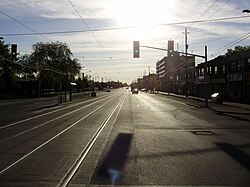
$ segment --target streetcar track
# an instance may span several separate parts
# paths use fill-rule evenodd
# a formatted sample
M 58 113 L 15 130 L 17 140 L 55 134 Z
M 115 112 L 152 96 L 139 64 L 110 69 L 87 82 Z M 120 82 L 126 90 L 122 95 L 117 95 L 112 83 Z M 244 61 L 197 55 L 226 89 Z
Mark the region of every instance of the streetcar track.
M 28 129 L 24 131 L 9 137 L 5 139 L 0 141 L 0 144 L 7 141 L 20 136 L 32 131 L 39 128 L 44 126 L 52 122 L 67 116 L 84 108 L 88 107 L 101 101 L 106 99 L 108 98 L 104 98 L 102 99 L 84 106 L 72 111 L 57 117 L 43 123 L 39 125 L 32 128 Z M 113 97 L 119 96 L 117 95 Z
M 52 114 L 63 110 L 68 109 L 82 104 L 87 101 L 85 100 L 76 104 L 65 107 L 55 110 L 42 114 L 35 116 L 22 120 L 6 125 L 2 126 L 0 126 L 0 130 L 10 127 L 11 127 L 18 124 L 29 121 L 34 119 L 38 119 L 37 118 Z M 109 98 L 113 96 L 107 96 L 109 97 L 102 96 L 106 98 L 103 98 L 101 99 L 92 103 L 88 104 L 88 106 L 90 106 L 103 100 Z
M 86 115 L 80 119 L 75 122 L 71 125 L 66 128 L 51 138 L 43 143 L 39 146 L 34 149 L 17 160 L 15 161 L 11 164 L 0 171 L 0 175 L 1 175 L 14 166 L 19 163 L 26 158 L 43 147 L 61 135 L 76 125 L 80 122 L 82 121 L 97 111 L 102 108 L 107 104 L 111 102 L 111 101 L 115 99 L 113 97 L 112 99 L 108 101 L 103 104 Z M 117 94 L 117 96 L 119 95 L 121 94 Z
M 112 126 L 115 122 L 120 112 L 121 108 L 123 105 L 126 95 L 118 102 L 118 103 L 116 107 L 109 113 L 107 117 L 103 122 L 90 140 L 79 155 L 75 162 L 65 175 L 63 179 L 61 181 L 58 186 L 62 187 L 66 187 L 69 183 L 73 177 L 84 160 L 88 154 L 99 136 L 104 128 L 105 128 L 107 124 L 117 109 L 119 107 L 117 115 L 116 115 L 113 124 L 112 122 Z

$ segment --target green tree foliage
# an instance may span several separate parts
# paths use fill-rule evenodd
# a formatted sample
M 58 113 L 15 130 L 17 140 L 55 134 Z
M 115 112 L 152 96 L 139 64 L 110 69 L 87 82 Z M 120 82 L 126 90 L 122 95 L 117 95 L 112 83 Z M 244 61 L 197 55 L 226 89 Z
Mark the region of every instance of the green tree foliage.
M 12 61 L 10 52 L 9 47 L 9 45 L 4 44 L 4 40 L 0 40 L 0 90 L 3 92 L 13 92 L 14 80 L 16 76 L 16 65 L 11 62 Z
M 248 50 L 250 50 L 250 46 L 237 46 L 233 49 L 228 49 L 226 54 L 224 55 L 228 56 L 232 56 L 231 55 L 239 53 L 244 52 Z
M 74 81 L 74 77 L 78 74 L 81 68 L 80 64 L 77 59 L 74 59 L 71 51 L 67 44 L 59 42 L 49 43 L 51 42 L 45 43 L 40 42 L 33 45 L 33 51 L 30 56 L 25 58 L 26 59 L 22 62 L 37 68 L 37 70 L 33 70 L 33 74 L 36 74 L 38 78 L 42 79 L 43 88 L 49 89 L 53 88 L 57 90 L 59 87 L 60 82 L 64 82 L 65 86 L 69 81 Z M 31 74 L 31 72 L 28 73 Z

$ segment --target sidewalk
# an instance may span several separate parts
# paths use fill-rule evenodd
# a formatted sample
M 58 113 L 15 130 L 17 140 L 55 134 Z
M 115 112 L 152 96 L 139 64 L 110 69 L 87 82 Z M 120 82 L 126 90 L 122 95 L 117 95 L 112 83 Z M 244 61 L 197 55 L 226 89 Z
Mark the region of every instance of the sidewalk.
M 208 108 L 212 110 L 216 113 L 220 115 L 229 116 L 233 118 L 236 118 L 241 120 L 248 121 L 250 122 L 250 105 L 248 104 L 237 103 L 229 102 L 223 102 L 223 104 L 218 104 L 214 103 L 210 100 L 208 100 Z M 170 93 L 170 94 L 163 92 L 159 92 L 157 93 L 168 97 L 174 97 L 177 99 L 181 100 L 181 102 L 184 102 L 189 105 L 199 108 L 205 107 L 205 103 L 204 98 L 201 98 L 190 96 L 187 97 L 183 95 L 179 95 Z
M 164 92 L 158 92 L 156 93 L 169 96 L 178 97 L 176 98 L 181 98 L 190 100 L 190 99 L 202 102 L 205 102 L 205 100 L 206 99 L 202 98 L 191 96 L 186 97 L 185 95 L 180 95 L 169 93 L 171 94 Z M 235 107 L 243 109 L 248 110 L 250 111 L 250 105 L 248 104 L 239 103 L 229 102 L 223 102 L 222 106 L 223 105 L 227 105 L 228 106 Z M 208 100 L 209 104 L 212 104 L 212 101 L 210 99 Z M 218 105 L 220 104 L 217 104 L 213 103 L 213 104 Z
M 22 99 L 4 100 L 0 100 L 0 107 L 4 109 L 11 108 L 20 108 L 25 106 L 27 108 L 25 109 L 33 110 L 37 110 L 45 108 L 48 108 L 64 104 L 67 104 L 77 102 L 81 100 L 84 100 L 92 98 L 90 95 L 90 92 L 82 92 L 78 93 L 72 93 L 72 98 L 71 102 L 70 99 L 69 94 L 67 94 L 66 99 L 67 100 L 66 102 L 64 101 L 65 97 L 65 95 L 62 95 L 62 99 L 63 101 L 61 104 L 60 101 L 60 96 L 58 95 L 47 97 L 36 98 Z M 102 91 L 97 91 L 100 92 Z
M 51 96 L 51 97 L 33 98 L 28 99 L 24 99 L 6 100 L 1 100 L 0 103 L 0 107 L 4 109 L 7 109 L 16 108 L 14 109 L 23 108 L 25 105 L 26 109 L 33 110 L 35 110 L 43 108 L 47 108 L 51 107 L 56 106 L 59 104 L 58 100 L 58 96 Z

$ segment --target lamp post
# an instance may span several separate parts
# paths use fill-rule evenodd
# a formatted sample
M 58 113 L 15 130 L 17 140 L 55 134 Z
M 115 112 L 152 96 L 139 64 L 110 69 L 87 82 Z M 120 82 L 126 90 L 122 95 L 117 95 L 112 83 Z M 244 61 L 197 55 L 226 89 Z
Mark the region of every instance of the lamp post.
M 250 13 L 250 10 L 249 9 L 245 9 L 241 12 L 244 13 Z

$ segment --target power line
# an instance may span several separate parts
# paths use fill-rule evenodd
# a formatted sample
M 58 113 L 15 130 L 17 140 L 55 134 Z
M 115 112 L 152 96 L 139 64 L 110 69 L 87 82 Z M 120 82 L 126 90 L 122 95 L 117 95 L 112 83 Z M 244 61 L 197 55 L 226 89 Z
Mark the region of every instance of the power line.
M 236 37 L 241 35 L 243 34 L 238 34 L 236 35 L 231 35 L 229 36 L 216 38 L 207 40 L 200 42 L 189 43 L 189 46 L 193 45 L 197 45 L 206 43 L 207 42 L 211 42 L 219 40 L 222 40 L 228 38 Z M 179 45 L 179 47 L 183 47 L 185 45 Z
M 10 60 L 5 58 L 6 57 L 2 57 L 0 54 L 1 59 L 16 65 L 19 66 L 27 68 L 33 69 L 38 71 L 40 69 L 37 67 L 25 64 L 19 63 L 18 63 L 15 61 Z M 46 67 L 41 70 L 56 72 L 55 73 L 63 75 L 68 75 L 62 71 L 55 68 L 51 66 L 47 67 L 49 68 Z
M 52 1 L 50 0 L 36 0 L 38 1 L 34 1 L 30 2 L 31 1 L 27 2 L 19 3 L 14 3 L 10 4 L 2 5 L 0 7 L 5 7 L 14 6 L 28 4 L 41 2 L 48 1 Z
M 84 23 L 88 30 L 92 35 L 94 38 L 98 43 L 105 53 L 109 58 L 111 57 L 100 42 L 96 37 L 86 22 L 80 14 L 76 8 L 71 1 L 72 0 L 69 0 L 70 3 L 73 8 L 77 14 L 80 18 L 83 23 Z
M 7 14 L 0 10 L 0 12 L 11 19 L 25 27 L 37 34 L 52 42 L 52 40 L 51 40 L 42 34 L 33 29 L 20 21 Z
M 206 22 L 208 21 L 206 20 L 208 20 L 213 16 L 227 4 L 232 0 L 229 0 L 226 2 L 212 14 L 206 19 L 202 22 L 196 27 L 191 30 L 190 32 L 195 30 L 199 28 L 197 27 L 199 27 Z
M 245 34 L 239 38 L 231 42 L 216 50 L 217 51 L 219 51 L 215 54 L 218 54 L 226 49 L 231 47 L 235 45 L 248 38 L 249 36 L 250 38 L 250 32 L 249 32 Z
M 249 32 L 245 34 L 244 35 L 237 39 L 232 42 L 231 42 L 228 44 L 218 49 L 218 50 L 226 48 L 228 48 L 228 47 L 236 42 L 237 42 L 243 38 L 245 38 L 248 34 L 249 36 L 250 32 Z
M 39 35 L 43 35 L 62 34 L 69 34 L 74 33 L 91 32 L 108 31 L 118 30 L 133 29 L 149 27 L 166 26 L 170 26 L 183 25 L 193 23 L 201 23 L 205 21 L 208 22 L 224 21 L 229 20 L 240 19 L 249 18 L 250 16 L 235 16 L 233 17 L 229 17 L 210 19 L 200 20 L 196 20 L 179 22 L 175 22 L 162 24 L 158 24 L 143 26 L 138 26 L 120 27 L 102 28 L 97 29 L 85 30 L 78 30 L 60 31 L 46 32 L 20 33 L 10 33 L 12 34 L 2 33 L 0 35 L 3 36 L 20 36 Z
M 219 0 L 217 0 L 211 4 L 205 11 L 203 11 L 201 15 L 196 18 L 196 20 L 200 20 L 202 17 L 203 16 L 216 4 L 217 4 L 218 1 L 221 1 Z M 193 24 L 190 26 L 188 27 L 191 28 Z
M 97 38 L 93 32 L 84 19 L 80 14 L 74 5 L 71 1 L 72 0 L 69 0 L 70 3 L 74 10 L 80 18 L 83 23 L 84 23 L 88 30 L 92 35 L 94 39 L 95 39 L 106 55 L 110 60 L 112 62 L 113 62 L 112 58 L 105 48 L 103 46 L 99 40 Z M 119 72 L 118 72 L 119 74 L 121 73 Z M 115 63 L 114 65 L 116 66 Z M 123 77 L 122 78 L 125 80 Z M 117 70 L 117 67 L 116 68 Z

